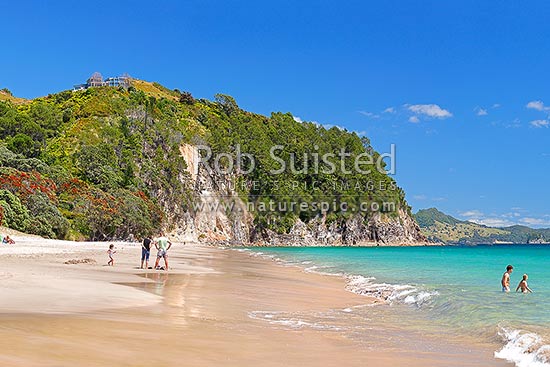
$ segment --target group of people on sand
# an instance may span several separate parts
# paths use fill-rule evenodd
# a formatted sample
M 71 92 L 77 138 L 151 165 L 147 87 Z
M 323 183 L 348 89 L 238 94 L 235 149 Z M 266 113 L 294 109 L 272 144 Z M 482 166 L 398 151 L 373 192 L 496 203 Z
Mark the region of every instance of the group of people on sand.
M 504 292 L 510 292 L 510 277 L 514 269 L 513 265 L 508 265 L 506 269 L 506 271 L 503 275 L 501 280 L 502 290 Z M 529 287 L 527 282 L 528 278 L 528 274 L 523 274 L 522 280 L 521 280 L 516 289 L 516 293 L 517 292 L 521 290 L 522 293 L 532 293 L 532 291 Z
M 15 244 L 15 242 L 9 235 L 3 236 L 5 235 L 0 234 L 0 243 L 3 244 Z
M 146 269 L 152 269 L 149 265 L 150 253 L 153 245 L 157 251 L 157 255 L 154 268 L 156 270 L 168 270 L 168 252 L 172 246 L 172 242 L 162 233 L 157 238 L 153 239 L 148 237 L 144 237 L 141 243 L 141 258 L 140 269 L 144 269 L 144 264 Z M 114 258 L 113 256 L 116 252 L 114 245 L 110 244 L 107 252 L 109 257 L 108 265 L 114 266 Z M 164 266 L 160 266 L 160 260 L 164 259 Z

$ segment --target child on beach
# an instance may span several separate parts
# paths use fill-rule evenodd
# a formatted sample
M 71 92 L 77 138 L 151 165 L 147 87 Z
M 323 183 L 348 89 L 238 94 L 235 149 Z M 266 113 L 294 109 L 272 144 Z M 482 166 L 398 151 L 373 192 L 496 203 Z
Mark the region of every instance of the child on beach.
M 114 245 L 112 244 L 109 245 L 109 250 L 107 251 L 110 261 L 109 259 L 108 265 L 113 266 L 114 266 L 114 262 L 113 255 L 117 252 L 114 249 Z
M 524 273 L 523 278 L 520 282 L 517 288 L 516 287 L 516 292 L 521 289 L 521 292 L 524 293 L 532 293 L 532 291 L 528 286 L 527 282 L 528 276 L 529 275 L 525 274 Z

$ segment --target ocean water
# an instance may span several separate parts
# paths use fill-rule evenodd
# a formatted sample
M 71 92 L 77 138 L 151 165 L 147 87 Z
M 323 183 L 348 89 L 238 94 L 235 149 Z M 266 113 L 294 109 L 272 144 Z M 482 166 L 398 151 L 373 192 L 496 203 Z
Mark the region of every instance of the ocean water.
M 319 248 L 251 248 L 252 255 L 274 258 L 284 264 L 301 266 L 307 271 L 346 277 L 348 290 L 360 294 L 377 297 L 386 301 L 382 306 L 373 307 L 361 313 L 355 310 L 345 310 L 356 317 L 355 337 L 361 338 L 361 326 L 368 325 L 368 318 L 385 318 L 424 335 L 457 339 L 464 338 L 498 346 L 494 352 L 496 357 L 515 363 L 518 367 L 531 366 L 550 366 L 550 245 L 503 245 L 499 246 L 450 247 L 385 247 L 363 248 L 351 247 Z M 515 267 L 511 277 L 512 293 L 502 293 L 500 281 L 508 263 Z M 318 319 L 285 319 L 276 315 L 252 315 L 256 317 L 267 317 L 281 323 L 294 321 L 314 325 L 324 325 Z M 523 273 L 527 273 L 532 294 L 514 293 L 515 289 L 522 277 Z M 327 328 L 340 328 L 337 324 L 331 325 L 329 321 L 338 319 L 332 315 L 324 321 Z

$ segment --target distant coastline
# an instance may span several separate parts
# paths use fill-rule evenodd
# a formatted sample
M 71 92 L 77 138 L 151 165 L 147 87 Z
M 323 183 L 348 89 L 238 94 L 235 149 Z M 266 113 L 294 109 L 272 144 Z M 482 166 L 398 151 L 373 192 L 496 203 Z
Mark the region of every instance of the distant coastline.
M 462 245 L 501 244 L 550 244 L 550 229 L 537 229 L 519 225 L 504 227 L 492 227 L 483 225 L 468 221 L 463 221 L 455 218 L 440 211 L 434 208 L 419 210 L 414 216 L 421 229 L 422 233 L 429 239 L 436 242 L 443 242 L 449 245 L 457 244 Z

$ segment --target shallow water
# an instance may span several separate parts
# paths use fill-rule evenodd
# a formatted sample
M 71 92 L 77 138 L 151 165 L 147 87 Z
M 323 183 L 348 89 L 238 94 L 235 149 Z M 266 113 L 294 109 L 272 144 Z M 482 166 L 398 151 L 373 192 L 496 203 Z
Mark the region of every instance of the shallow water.
M 339 274 L 348 278 L 348 290 L 362 294 L 375 296 L 387 300 L 391 305 L 372 310 L 346 310 L 355 315 L 358 326 L 366 324 L 368 318 L 383 319 L 396 322 L 424 335 L 458 339 L 462 338 L 476 340 L 496 348 L 496 356 L 514 363 L 519 366 L 550 366 L 550 246 L 540 245 L 510 245 L 504 246 L 449 247 L 305 248 L 287 248 L 251 249 L 256 253 L 261 252 L 266 255 L 275 256 L 288 264 L 300 265 L 307 271 Z M 511 277 L 512 294 L 501 293 L 500 279 L 508 264 L 513 264 L 515 269 Z M 529 285 L 534 294 L 513 293 L 524 272 L 529 274 Z M 368 333 L 357 329 L 353 334 L 353 338 L 367 337 Z

